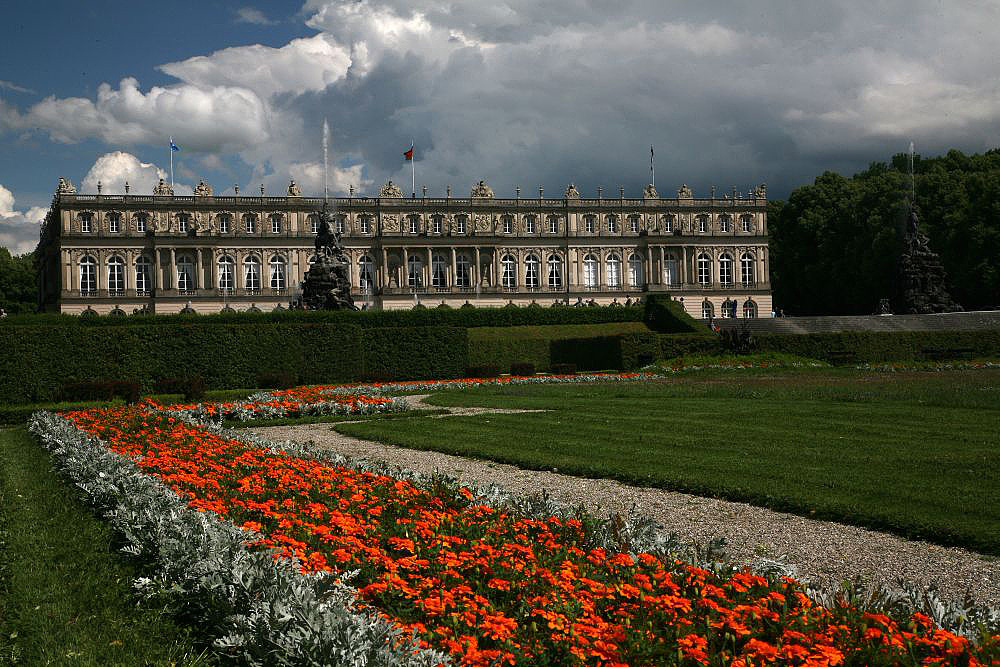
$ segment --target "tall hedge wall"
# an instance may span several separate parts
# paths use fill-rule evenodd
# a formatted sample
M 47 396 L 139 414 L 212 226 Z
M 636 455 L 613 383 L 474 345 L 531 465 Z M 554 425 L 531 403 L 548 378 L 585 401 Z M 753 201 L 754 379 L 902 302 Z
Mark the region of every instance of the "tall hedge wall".
M 759 350 L 781 352 L 819 359 L 838 364 L 892 361 L 927 360 L 943 360 L 980 357 L 1000 357 L 1000 330 L 979 330 L 975 331 L 885 332 L 850 332 L 803 334 L 799 335 L 754 334 Z
M 453 378 L 462 377 L 468 365 L 468 335 L 466 329 L 455 327 L 422 327 L 377 328 L 364 330 L 362 338 L 364 379 L 376 381 Z
M 659 337 L 653 333 L 628 333 L 619 335 L 552 340 L 550 354 L 552 363 L 568 363 L 575 364 L 578 370 L 586 371 L 614 369 L 623 370 L 633 370 L 652 363 L 660 357 L 660 348 Z
M 705 326 L 690 316 L 679 302 L 673 300 L 669 295 L 655 294 L 647 297 L 644 307 L 643 319 L 649 328 L 660 333 L 684 333 L 699 334 L 709 336 L 712 332 Z
M 137 381 L 145 393 L 161 380 L 200 375 L 207 388 L 255 387 L 260 373 L 294 373 L 302 383 L 339 382 L 360 379 L 362 371 L 361 329 L 355 325 L 309 324 L 263 324 L 252 326 L 185 323 L 168 326 L 139 325 L 124 327 L 34 326 L 0 327 L 0 401 L 11 403 L 50 401 L 57 399 L 63 385 L 86 381 Z

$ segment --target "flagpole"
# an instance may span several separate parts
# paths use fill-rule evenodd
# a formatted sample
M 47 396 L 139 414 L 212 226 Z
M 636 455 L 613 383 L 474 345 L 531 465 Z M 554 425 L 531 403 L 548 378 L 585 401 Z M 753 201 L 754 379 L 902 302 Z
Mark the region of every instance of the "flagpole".
M 174 186 L 174 181 L 173 158 L 172 156 L 174 151 L 173 146 L 172 135 L 169 139 L 169 143 L 168 150 L 170 154 L 170 162 L 171 184 L 171 188 L 175 187 Z
M 654 159 L 654 155 L 653 146 L 651 145 L 650 155 L 651 157 L 650 165 L 651 175 L 651 184 L 655 189 L 655 176 Z
M 411 194 L 412 198 L 415 198 L 415 157 L 411 155 Z M 414 144 L 411 139 L 411 150 L 413 150 Z

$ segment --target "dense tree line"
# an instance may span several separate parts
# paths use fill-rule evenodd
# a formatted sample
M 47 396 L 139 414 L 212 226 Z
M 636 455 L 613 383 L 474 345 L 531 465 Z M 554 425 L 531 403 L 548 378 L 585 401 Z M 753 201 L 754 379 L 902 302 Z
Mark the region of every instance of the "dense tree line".
M 12 256 L 6 248 L 0 246 L 0 308 L 9 314 L 32 313 L 37 312 L 38 294 L 34 253 Z
M 888 163 L 872 163 L 867 170 L 848 179 L 828 171 L 817 178 L 814 184 L 794 190 L 787 201 L 774 201 L 769 204 L 771 271 L 775 304 L 789 314 L 869 314 L 876 311 L 880 299 L 896 297 L 898 258 L 902 248 L 911 190 L 908 154 L 898 154 Z M 1000 308 L 1000 149 L 969 156 L 954 149 L 943 157 L 914 159 L 914 187 L 921 232 L 929 238 L 931 249 L 938 253 L 947 273 L 947 289 L 966 310 Z

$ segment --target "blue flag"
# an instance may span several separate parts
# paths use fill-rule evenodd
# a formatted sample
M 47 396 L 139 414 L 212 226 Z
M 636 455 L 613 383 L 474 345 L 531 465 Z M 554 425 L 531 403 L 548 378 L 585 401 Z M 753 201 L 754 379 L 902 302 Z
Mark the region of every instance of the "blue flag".
M 171 139 L 169 140 L 171 152 L 172 151 L 176 152 L 180 150 L 178 146 L 173 142 L 171 137 Z

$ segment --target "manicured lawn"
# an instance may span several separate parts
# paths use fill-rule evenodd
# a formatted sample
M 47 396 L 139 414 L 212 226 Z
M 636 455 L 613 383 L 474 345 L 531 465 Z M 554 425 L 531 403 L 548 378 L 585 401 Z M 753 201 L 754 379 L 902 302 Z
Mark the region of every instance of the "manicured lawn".
M 533 385 L 439 392 L 428 401 L 437 405 L 545 409 L 549 412 L 343 424 L 336 427 L 339 432 L 391 444 L 506 462 L 528 468 L 544 469 L 734 499 L 800 514 L 867 526 L 942 543 L 963 545 L 985 553 L 1000 554 L 1000 370 L 879 373 L 840 369 L 802 370 L 792 372 L 722 371 L 679 376 L 655 382 L 611 385 Z
M 159 610 L 137 606 L 131 586 L 138 573 L 118 555 L 116 539 L 106 525 L 94 517 L 79 501 L 79 493 L 51 472 L 48 456 L 22 428 L 0 430 L 0 665 L 208 665 L 216 663 L 202 655 L 189 632 Z

